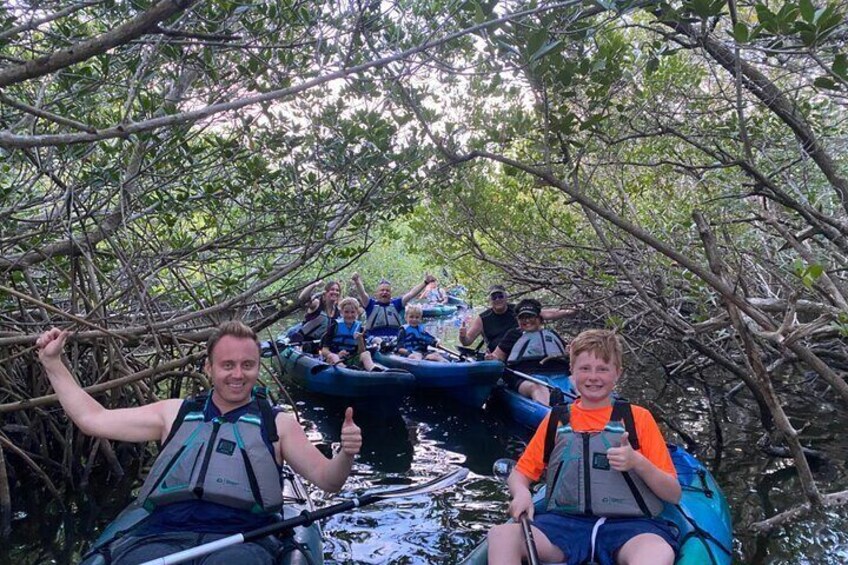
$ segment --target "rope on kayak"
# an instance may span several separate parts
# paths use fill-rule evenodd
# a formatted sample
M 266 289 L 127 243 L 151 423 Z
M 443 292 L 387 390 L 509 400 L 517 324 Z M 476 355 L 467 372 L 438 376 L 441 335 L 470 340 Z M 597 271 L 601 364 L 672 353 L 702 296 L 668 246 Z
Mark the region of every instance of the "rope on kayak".
M 693 531 L 683 537 L 683 541 L 692 536 L 698 536 L 707 549 L 713 563 L 717 565 L 718 562 L 713 553 L 711 547 L 707 544 L 705 540 L 711 541 L 729 556 L 733 556 L 732 550 L 727 548 L 724 544 L 709 532 L 700 527 L 684 510 L 681 505 L 675 503 L 675 507 L 691 526 Z

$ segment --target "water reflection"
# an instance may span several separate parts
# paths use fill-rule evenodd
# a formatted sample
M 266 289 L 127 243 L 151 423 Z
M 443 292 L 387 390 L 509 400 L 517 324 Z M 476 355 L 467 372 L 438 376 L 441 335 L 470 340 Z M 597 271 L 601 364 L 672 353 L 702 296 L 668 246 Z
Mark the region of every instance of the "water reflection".
M 460 464 L 472 470 L 465 482 L 433 494 L 383 502 L 325 520 L 325 559 L 332 564 L 352 563 L 455 564 L 484 538 L 489 527 L 505 519 L 508 498 L 505 486 L 491 476 L 491 465 L 497 458 L 518 456 L 531 432 L 504 424 L 495 414 L 470 410 L 433 397 L 405 400 L 394 406 L 354 405 L 356 422 L 363 429 L 364 446 L 345 491 L 361 493 L 377 485 L 422 483 Z M 624 395 L 656 407 L 697 444 L 699 458 L 710 463 L 728 498 L 737 524 L 758 520 L 795 504 L 800 499 L 797 477 L 784 460 L 765 457 L 756 445 L 760 438 L 759 419 L 751 401 L 741 394 L 725 407 L 712 410 L 704 400 L 703 388 L 684 382 L 665 382 L 664 372 L 627 376 Z M 104 473 L 94 477 L 87 492 L 67 497 L 67 513 L 60 512 L 38 485 L 21 476 L 13 494 L 16 514 L 11 541 L 0 543 L 0 564 L 65 563 L 78 561 L 79 552 L 130 499 L 134 473 L 120 483 Z M 757 538 L 743 531 L 737 531 L 736 549 L 738 562 L 758 564 L 839 564 L 848 562 L 848 521 L 844 507 L 782 529 L 767 538 Z M 805 446 L 824 452 L 831 463 L 814 468 L 821 490 L 832 492 L 848 488 L 848 444 L 842 423 L 847 415 L 823 395 L 811 394 L 791 417 L 796 429 L 803 429 Z M 338 440 L 346 404 L 292 390 L 307 436 L 328 451 Z M 428 325 L 428 330 L 452 344 L 458 323 L 452 320 Z M 316 491 L 314 495 L 318 507 L 339 500 Z M 723 435 L 722 450 L 716 451 L 716 422 Z

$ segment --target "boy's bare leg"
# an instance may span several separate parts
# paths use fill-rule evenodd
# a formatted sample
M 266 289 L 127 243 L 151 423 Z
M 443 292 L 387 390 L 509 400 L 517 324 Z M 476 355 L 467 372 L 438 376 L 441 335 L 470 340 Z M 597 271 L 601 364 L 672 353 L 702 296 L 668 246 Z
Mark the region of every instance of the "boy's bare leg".
M 520 565 L 523 559 L 527 558 L 526 544 L 520 524 L 511 523 L 495 526 L 488 532 L 488 565 Z M 539 558 L 544 562 L 557 563 L 565 560 L 565 556 L 559 548 L 553 545 L 543 533 L 536 526 L 531 526 Z
M 339 356 L 337 354 L 331 352 L 331 353 L 327 354 L 326 358 L 325 359 L 326 363 L 333 365 L 339 364 L 341 360 Z
M 637 565 L 641 564 L 658 565 L 672 565 L 674 562 L 674 553 L 670 545 L 662 538 L 655 534 L 644 533 L 636 536 L 627 541 L 618 552 L 617 563 L 621 565 Z
M 423 358 L 422 357 L 421 353 L 417 352 L 413 352 L 408 355 L 408 359 L 413 360 L 420 360 Z
M 367 350 L 359 354 L 359 358 L 361 366 L 367 371 L 371 371 L 374 369 L 375 365 L 370 352 Z
M 518 391 L 521 395 L 528 397 L 546 406 L 550 406 L 550 392 L 547 387 L 525 380 L 519 384 Z

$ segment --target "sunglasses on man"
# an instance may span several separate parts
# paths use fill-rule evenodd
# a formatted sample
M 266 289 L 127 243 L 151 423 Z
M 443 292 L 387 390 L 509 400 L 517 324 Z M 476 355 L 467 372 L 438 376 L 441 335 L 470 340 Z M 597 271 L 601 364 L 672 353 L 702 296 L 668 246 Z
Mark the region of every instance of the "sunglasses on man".
M 495 292 L 491 294 L 490 295 L 490 299 L 493 300 L 498 300 L 503 299 L 506 297 L 505 293 L 501 292 Z

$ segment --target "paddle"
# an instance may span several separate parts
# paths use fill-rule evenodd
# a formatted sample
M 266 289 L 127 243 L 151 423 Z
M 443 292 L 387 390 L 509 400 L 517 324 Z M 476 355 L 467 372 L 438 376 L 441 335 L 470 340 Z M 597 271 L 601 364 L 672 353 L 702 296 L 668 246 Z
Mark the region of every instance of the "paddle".
M 519 519 L 524 537 L 530 565 L 540 565 L 540 560 L 533 535 L 529 518 L 526 512 L 523 512 Z M 501 481 L 506 481 L 511 473 L 516 464 L 515 460 L 504 458 L 495 461 L 493 465 L 493 475 Z
M 295 517 L 244 533 L 236 534 L 195 547 L 145 562 L 141 565 L 162 565 L 175 564 L 206 555 L 223 548 L 257 540 L 269 535 L 280 533 L 295 527 L 309 525 L 315 521 L 386 499 L 408 497 L 437 491 L 452 485 L 464 479 L 469 471 L 464 468 L 459 468 L 422 484 L 389 491 L 370 493 L 330 506 L 313 511 L 305 511 Z
M 574 393 L 569 391 L 569 392 L 564 391 L 558 387 L 544 380 L 529 374 L 505 366 L 504 370 L 518 377 L 546 387 L 553 391 L 558 391 L 563 395 L 563 399 L 568 398 L 575 400 L 578 396 Z
M 471 348 L 462 346 L 457 347 L 458 351 L 465 357 L 471 357 L 477 360 L 485 360 L 485 354 L 479 351 L 482 346 L 485 342 L 481 341 L 479 345 L 475 348 Z
M 439 344 L 430 347 L 443 351 L 447 353 L 452 356 L 461 361 L 465 361 L 466 357 L 460 353 L 449 348 L 443 346 Z

